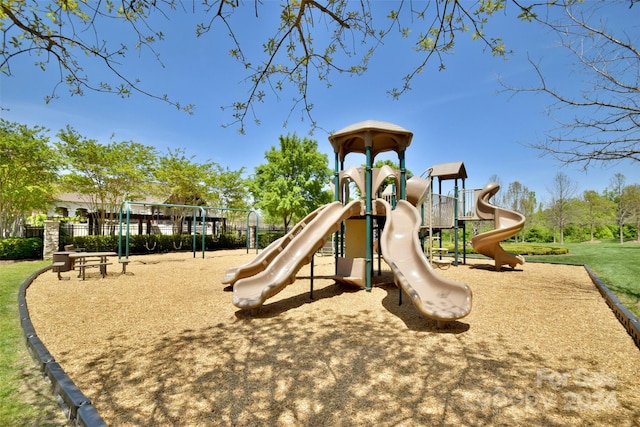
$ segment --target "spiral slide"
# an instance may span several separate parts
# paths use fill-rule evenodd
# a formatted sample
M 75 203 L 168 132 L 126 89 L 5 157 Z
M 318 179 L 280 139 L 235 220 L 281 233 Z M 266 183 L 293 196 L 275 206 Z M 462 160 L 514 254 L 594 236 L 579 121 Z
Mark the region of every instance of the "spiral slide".
M 518 264 L 524 264 L 524 257 L 506 252 L 499 243 L 516 235 L 521 232 L 525 224 L 525 217 L 517 212 L 502 208 L 497 207 L 489 203 L 489 199 L 496 194 L 500 187 L 497 183 L 488 183 L 480 192 L 476 204 L 476 213 L 478 217 L 484 220 L 494 220 L 495 224 L 495 229 L 478 235 L 473 237 L 471 243 L 475 251 L 490 258 L 494 259 L 496 271 L 499 271 L 503 265 L 508 265 L 513 269 Z
M 260 307 L 265 300 L 277 294 L 288 285 L 295 281 L 296 274 L 302 267 L 310 262 L 315 252 L 324 245 L 326 236 L 338 230 L 339 226 L 345 219 L 362 214 L 363 204 L 361 200 L 355 200 L 344 206 L 339 201 L 329 204 L 319 210 L 310 221 L 304 223 L 295 235 L 290 233 L 282 239 L 288 239 L 288 241 L 279 243 L 268 251 L 272 253 L 269 260 L 264 257 L 256 263 L 257 267 L 253 270 L 247 266 L 242 274 L 256 273 L 236 280 L 233 286 L 233 304 L 242 309 L 251 309 Z M 232 280 L 235 272 L 228 273 L 228 280 Z
M 471 309 L 472 292 L 468 286 L 438 275 L 428 261 L 422 250 L 419 240 L 419 231 L 421 220 L 418 210 L 409 202 L 400 200 L 393 211 L 388 203 L 379 198 L 376 202 L 376 210 L 385 210 L 387 219 L 381 237 L 382 256 L 393 271 L 395 282 L 401 289 L 409 295 L 414 305 L 423 315 L 438 321 L 452 321 L 468 315 Z

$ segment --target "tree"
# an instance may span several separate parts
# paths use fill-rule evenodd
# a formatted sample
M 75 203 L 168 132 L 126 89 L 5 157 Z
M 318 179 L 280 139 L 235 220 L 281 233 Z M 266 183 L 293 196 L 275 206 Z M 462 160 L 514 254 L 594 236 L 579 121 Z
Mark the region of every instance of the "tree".
M 536 207 L 536 200 L 535 193 L 519 182 L 515 180 L 515 182 L 510 183 L 506 192 L 503 197 L 504 202 L 506 207 L 512 210 L 520 213 L 527 218 L 531 218 Z M 525 230 L 524 227 L 521 233 L 524 242 Z M 515 236 L 517 242 L 518 236 Z
M 216 174 L 212 181 L 210 192 L 210 205 L 217 206 L 227 209 L 223 213 L 227 219 L 227 223 L 237 223 L 241 221 L 245 221 L 247 217 L 247 211 L 235 211 L 235 209 L 240 209 L 244 210 L 249 209 L 249 190 L 247 180 L 243 178 L 244 168 L 236 171 L 230 170 L 228 167 L 224 168 L 218 165 Z
M 494 195 L 492 199 L 492 203 L 497 206 L 505 206 L 506 202 L 505 201 L 505 194 L 504 189 L 501 178 L 496 174 L 494 174 L 489 177 L 488 183 L 492 182 L 497 184 L 503 190 L 498 192 Z
M 138 93 L 157 98 L 186 111 L 192 111 L 193 105 L 183 106 L 167 94 L 156 94 L 146 91 L 138 77 L 128 76 L 123 64 L 127 54 L 132 51 L 150 53 L 162 64 L 156 45 L 165 38 L 162 25 L 171 25 L 170 18 L 178 13 L 190 13 L 202 20 L 194 26 L 194 34 L 200 38 L 221 31 L 228 34 L 233 47 L 227 52 L 247 70 L 245 80 L 249 86 L 247 97 L 231 103 L 233 122 L 239 124 L 241 132 L 248 114 L 257 120 L 252 105 L 266 100 L 268 93 L 278 97 L 290 88 L 294 93 L 292 111 L 299 106 L 302 116 L 307 115 L 315 127 L 311 114 L 313 103 L 307 96 L 308 87 L 316 80 L 329 86 L 332 73 L 360 75 L 367 71 L 369 59 L 388 37 L 398 36 L 412 45 L 418 57 L 406 68 L 398 86 L 387 90 L 395 98 L 410 89 L 412 81 L 434 61 L 439 70 L 445 69 L 445 56 L 453 52 L 458 36 L 466 33 L 494 55 L 502 56 L 508 53 L 502 39 L 485 34 L 485 25 L 494 13 L 505 10 L 507 0 L 482 0 L 471 2 L 444 0 L 423 3 L 402 1 L 381 5 L 369 0 L 358 2 L 343 0 L 290 0 L 275 6 L 273 2 L 242 2 L 226 0 L 203 0 L 186 4 L 179 0 L 103 2 L 20 0 L 3 0 L 0 4 L 0 30 L 3 34 L 0 52 L 0 69 L 7 75 L 14 74 L 12 64 L 17 55 L 29 55 L 37 60 L 35 65 L 43 70 L 50 68 L 59 70 L 59 85 L 68 85 L 71 93 L 81 95 L 87 90 L 113 93 L 123 97 Z M 266 19 L 260 15 L 279 16 L 272 25 L 273 30 L 261 42 L 263 54 L 254 56 L 246 46 L 255 44 L 255 33 L 250 24 L 247 44 L 232 17 L 244 13 L 247 17 L 251 13 L 258 19 Z M 110 71 L 114 79 L 96 82 L 85 70 L 95 63 Z M 513 4 L 521 19 L 530 19 L 532 6 L 521 6 L 513 0 Z M 104 34 L 110 25 L 118 25 L 118 38 L 106 40 Z M 57 84 L 46 100 L 57 97 Z M 269 15 L 274 7 L 279 7 L 279 14 Z
M 24 125 L 0 119 L 0 237 L 5 238 L 19 235 L 25 217 L 29 215 L 35 210 L 45 210 L 52 202 L 53 185 L 57 177 L 58 163 L 56 154 L 48 144 L 48 137 L 44 136 L 46 129 L 39 127 L 30 128 Z
M 587 190 L 583 192 L 582 205 L 582 212 L 583 224 L 587 226 L 589 230 L 590 241 L 594 242 L 595 228 L 605 224 L 612 219 L 612 214 L 614 207 L 612 202 L 604 196 L 593 190 Z
M 194 206 L 209 206 L 209 199 L 212 194 L 210 190 L 210 183 L 214 181 L 218 164 L 211 161 L 199 164 L 194 161 L 194 156 L 187 157 L 183 148 L 174 150 L 169 149 L 167 154 L 159 157 L 154 173 L 154 177 L 157 184 L 156 194 L 164 198 L 165 202 L 170 204 Z M 169 211 L 172 218 L 174 234 L 182 234 L 182 223 L 186 214 L 192 210 L 175 207 L 171 207 Z
M 626 178 L 622 173 L 617 173 L 610 179 L 610 186 L 606 191 L 607 196 L 615 205 L 615 216 L 616 224 L 619 229 L 619 240 L 622 245 L 624 242 L 624 227 L 629 220 L 633 218 L 634 212 L 637 212 L 637 202 L 635 189 L 628 190 L 625 184 Z
M 107 220 L 115 218 L 121 204 L 125 199 L 136 199 L 147 193 L 153 164 L 156 158 L 155 148 L 130 141 L 117 142 L 113 141 L 105 145 L 95 140 L 85 138 L 68 125 L 67 128 L 58 132 L 59 141 L 55 144 L 62 157 L 62 163 L 68 172 L 62 176 L 62 184 L 67 190 L 81 194 L 97 216 L 98 233 L 102 234 Z M 112 228 L 111 233 L 116 229 Z
M 631 26 L 624 26 L 617 20 L 609 22 L 612 13 L 624 8 L 631 9 L 636 0 L 623 0 L 604 2 L 563 0 L 548 3 L 548 9 L 559 8 L 563 11 L 560 19 L 550 20 L 547 14 L 538 14 L 532 9 L 527 19 L 536 21 L 548 27 L 558 35 L 561 45 L 576 62 L 571 71 L 580 77 L 576 82 L 582 82 L 582 89 L 573 93 L 564 87 L 556 87 L 541 64 L 529 59 L 538 78 L 538 85 L 528 88 L 514 87 L 504 84 L 511 91 L 540 93 L 548 96 L 551 102 L 548 113 L 560 126 L 548 133 L 548 138 L 532 146 L 566 163 L 582 164 L 585 169 L 592 163 L 624 160 L 640 161 L 640 105 L 637 100 L 640 89 L 640 75 L 637 71 L 640 58 L 640 27 L 634 24 L 638 22 L 637 9 L 630 10 L 624 13 L 636 15 Z
M 210 201 L 216 205 L 224 208 L 239 209 L 247 209 L 249 206 L 247 202 L 248 194 L 247 182 L 242 176 L 245 170 L 242 168 L 236 171 L 231 170 L 227 167 L 224 168 L 218 164 L 217 168 L 212 190 L 214 198 Z
M 167 203 L 194 206 L 204 206 L 208 204 L 209 189 L 208 181 L 216 171 L 217 163 L 211 161 L 201 164 L 194 162 L 195 156 L 187 157 L 184 149 L 180 148 L 175 150 L 169 149 L 166 155 L 159 156 L 153 175 L 157 184 L 155 193 Z
M 566 174 L 559 172 L 554 177 L 552 186 L 549 191 L 551 195 L 551 200 L 549 208 L 549 220 L 552 226 L 558 230 L 560 237 L 560 244 L 564 244 L 564 232 L 565 228 L 569 223 L 574 213 L 571 209 L 571 203 L 577 189 L 577 184 L 570 179 Z
M 295 134 L 279 137 L 279 150 L 274 145 L 265 155 L 266 163 L 256 167 L 251 186 L 251 191 L 257 206 L 271 215 L 282 219 L 283 225 L 286 231 L 292 221 L 299 220 L 316 208 L 331 201 L 331 195 L 327 189 L 332 172 L 328 167 L 328 159 L 326 155 L 319 153 L 317 141 L 307 138 L 301 139 Z
M 633 222 L 635 226 L 636 232 L 636 241 L 640 241 L 640 184 L 634 184 L 625 187 L 623 191 L 622 199 L 624 204 L 628 206 L 629 214 L 629 220 Z

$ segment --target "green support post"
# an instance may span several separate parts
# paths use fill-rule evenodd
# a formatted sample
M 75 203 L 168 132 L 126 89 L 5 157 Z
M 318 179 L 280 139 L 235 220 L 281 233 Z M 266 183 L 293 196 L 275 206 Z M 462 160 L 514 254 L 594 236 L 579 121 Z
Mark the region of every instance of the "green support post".
M 454 266 L 458 266 L 458 255 L 459 251 L 458 242 L 458 229 L 459 231 L 458 222 L 459 215 L 458 208 L 458 181 L 456 177 L 454 187 L 454 197 L 455 201 L 454 206 L 454 260 Z
M 125 248 L 126 254 L 125 259 L 129 259 L 130 236 L 129 230 L 130 218 L 130 209 L 127 209 L 126 213 L 126 217 L 127 231 L 125 245 L 126 243 L 126 250 Z
M 334 201 L 340 201 L 342 189 L 340 187 L 340 180 L 339 173 L 340 169 L 339 153 L 335 151 L 334 168 Z M 338 271 L 337 267 L 338 263 L 338 259 L 340 255 L 341 242 L 342 242 L 341 238 L 343 231 L 343 224 L 341 224 L 339 229 L 335 232 L 334 245 L 334 265 L 336 271 L 333 273 L 337 275 Z M 343 205 L 345 202 L 343 200 Z
M 372 168 L 371 135 L 367 134 L 365 147 L 366 155 L 366 170 L 365 174 L 366 200 L 365 212 L 366 226 L 366 257 L 365 261 L 366 267 L 366 285 L 365 289 L 370 292 L 372 288 L 372 255 L 373 253 L 372 246 Z
M 399 158 L 400 170 L 400 200 L 406 200 L 406 174 L 405 155 L 405 151 L 403 150 L 398 153 Z
M 196 245 L 197 241 L 196 232 L 197 227 L 196 226 L 197 222 L 196 211 L 197 210 L 193 209 L 192 220 L 192 227 L 193 231 L 192 233 L 193 237 L 192 238 L 193 256 L 195 259 L 196 255 Z M 203 245 L 203 259 L 204 257 L 204 243 Z M 203 223 L 204 225 L 204 220 Z M 203 235 L 204 237 L 204 232 Z

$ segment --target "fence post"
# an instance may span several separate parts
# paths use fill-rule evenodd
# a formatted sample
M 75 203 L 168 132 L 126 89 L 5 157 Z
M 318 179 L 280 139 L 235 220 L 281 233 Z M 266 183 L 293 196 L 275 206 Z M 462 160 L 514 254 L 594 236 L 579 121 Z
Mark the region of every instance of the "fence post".
M 44 223 L 43 250 L 43 260 L 51 260 L 53 257 L 53 253 L 59 251 L 60 227 L 60 221 L 46 220 Z

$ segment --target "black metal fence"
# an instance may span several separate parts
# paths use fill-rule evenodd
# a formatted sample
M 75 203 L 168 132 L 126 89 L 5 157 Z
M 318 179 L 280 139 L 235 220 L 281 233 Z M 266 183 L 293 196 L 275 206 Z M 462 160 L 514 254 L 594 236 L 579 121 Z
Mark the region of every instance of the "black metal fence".
M 80 237 L 96 235 L 97 229 L 90 230 L 87 223 L 61 223 L 59 233 L 60 239 L 59 243 L 61 246 L 71 241 L 76 237 Z M 259 226 L 258 233 L 258 243 L 260 248 L 266 247 L 269 243 L 286 234 L 283 226 L 267 225 Z M 151 235 L 176 235 L 175 230 L 171 224 L 158 224 L 149 228 L 143 227 L 142 234 Z M 44 240 L 44 227 L 27 225 L 24 229 L 22 237 L 29 238 L 39 238 Z M 236 225 L 227 225 L 225 232 L 226 235 L 232 235 L 239 239 L 246 239 L 246 226 Z M 103 235 L 119 236 L 119 225 L 115 225 L 105 226 L 103 230 Z M 130 235 L 134 236 L 139 234 L 139 229 L 137 225 L 130 228 Z M 205 233 L 215 236 L 215 231 L 208 228 Z M 200 228 L 196 228 L 196 233 L 200 233 Z
M 37 238 L 44 239 L 44 227 L 42 226 L 25 226 L 22 237 L 29 238 Z

